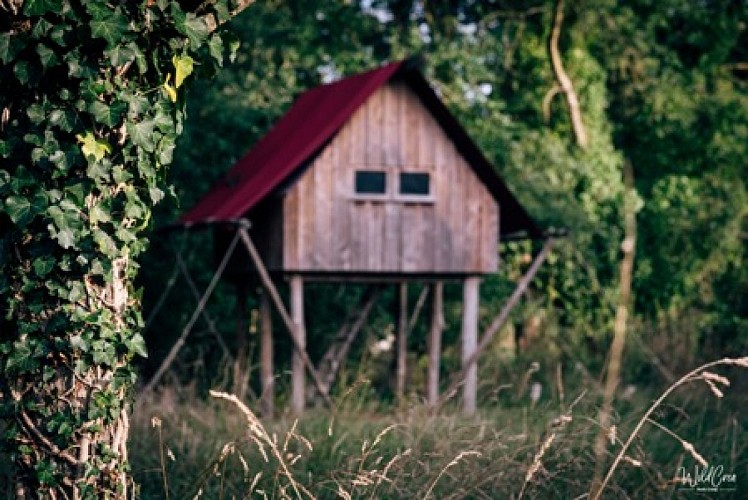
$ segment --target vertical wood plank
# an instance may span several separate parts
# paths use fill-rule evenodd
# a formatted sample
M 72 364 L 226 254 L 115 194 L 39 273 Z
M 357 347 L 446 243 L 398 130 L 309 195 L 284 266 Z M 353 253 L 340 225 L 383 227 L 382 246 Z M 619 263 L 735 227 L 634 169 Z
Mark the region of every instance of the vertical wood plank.
M 316 237 L 315 239 L 316 227 L 316 214 L 317 208 L 315 204 L 316 199 L 315 192 L 315 169 L 309 168 L 299 180 L 298 184 L 300 191 L 300 205 L 299 216 L 300 232 L 301 236 L 300 241 L 300 264 L 299 269 L 312 269 L 315 267 Z
M 349 154 L 348 162 L 349 168 L 356 168 L 366 163 L 366 148 L 367 146 L 366 139 L 368 115 L 366 102 L 354 113 L 348 123 L 349 131 L 349 146 L 348 150 Z
M 430 328 L 427 340 L 427 355 L 428 363 L 427 372 L 426 391 L 427 405 L 434 406 L 437 402 L 439 398 L 439 376 L 441 355 L 442 335 L 444 327 L 443 302 L 443 294 L 444 284 L 440 280 L 432 285 L 432 297 L 431 320 Z
M 262 416 L 266 418 L 272 418 L 274 411 L 274 388 L 273 365 L 273 349 L 272 324 L 270 300 L 267 292 L 261 289 L 259 298 L 260 306 L 261 335 L 260 342 L 260 378 L 261 386 L 260 407 Z
M 373 202 L 368 204 L 368 233 L 366 245 L 368 260 L 366 270 L 374 272 L 378 272 L 383 270 L 384 258 L 384 251 L 386 236 L 385 232 L 386 204 L 382 203 Z
M 383 130 L 383 103 L 384 91 L 381 89 L 372 94 L 364 105 L 366 112 L 366 134 L 365 138 L 366 148 L 365 159 L 364 163 L 368 165 L 384 165 Z
M 399 111 L 399 98 L 397 88 L 390 84 L 381 89 L 383 104 L 383 112 L 382 129 L 383 165 L 394 167 L 402 165 L 402 159 L 400 139 L 400 129 L 401 123 Z
M 399 284 L 398 288 L 397 313 L 398 322 L 397 326 L 396 349 L 396 380 L 395 393 L 396 399 L 399 405 L 403 405 L 405 398 L 405 394 L 407 362 L 407 344 L 408 322 L 407 283 L 404 282 Z
M 408 273 L 418 272 L 421 258 L 421 241 L 422 237 L 421 232 L 420 223 L 416 206 L 411 204 L 399 204 L 399 208 L 402 218 L 402 230 L 399 236 L 401 242 L 402 254 L 402 271 Z
M 400 107 L 400 120 L 403 125 L 401 129 L 402 137 L 401 144 L 403 148 L 403 164 L 407 166 L 421 164 L 419 160 L 420 134 L 420 130 L 423 112 L 420 102 L 414 93 L 403 83 L 398 86 L 399 91 Z
M 302 349 L 306 350 L 306 335 L 304 319 L 304 288 L 302 276 L 295 275 L 290 277 L 291 307 L 291 314 L 295 328 L 294 334 L 298 344 Z M 305 404 L 305 369 L 301 353 L 294 350 L 292 357 L 292 369 L 291 408 L 294 413 L 299 414 L 303 412 Z
M 313 180 L 314 219 L 315 219 L 313 236 L 314 246 L 312 266 L 316 270 L 330 270 L 333 251 L 332 205 L 333 201 L 333 153 L 336 147 L 330 143 L 314 162 L 312 167 L 314 175 Z
M 477 408 L 478 366 L 474 363 L 467 366 L 468 362 L 476 351 L 478 343 L 479 285 L 481 279 L 477 277 L 469 277 L 464 280 L 463 291 L 462 344 L 461 354 L 463 366 L 467 368 L 463 387 L 463 414 L 472 415 L 476 412 Z
M 383 270 L 390 272 L 398 272 L 402 271 L 402 258 L 402 242 L 400 236 L 404 229 L 402 226 L 402 208 L 399 204 L 387 203 L 383 206 L 384 212 L 384 218 L 383 237 L 384 243 L 382 251 L 383 265 Z
M 341 130 L 335 142 L 337 153 L 334 157 L 335 169 L 333 179 L 335 185 L 333 214 L 334 218 L 333 226 L 334 252 L 334 265 L 337 269 L 346 270 L 351 270 L 351 227 L 350 222 L 353 208 L 350 199 L 353 192 L 353 177 L 350 156 L 352 129 L 350 120 Z
M 463 205 L 463 222 L 465 230 L 463 264 L 470 272 L 475 272 L 479 271 L 480 239 L 480 207 L 482 200 L 480 189 L 480 182 L 475 175 L 464 169 L 470 169 L 469 165 L 462 159 L 460 160 L 461 168 L 466 174 L 472 174 L 464 176 L 465 201 Z
M 299 213 L 299 189 L 297 184 L 288 192 L 283 201 L 283 217 L 284 221 L 283 226 L 284 250 L 283 255 L 283 265 L 284 269 L 297 269 L 299 266 L 299 244 L 300 236 L 298 215 Z
M 484 273 L 492 273 L 497 271 L 498 251 L 498 212 L 499 208 L 493 197 L 484 195 L 482 197 L 483 201 L 481 205 L 481 228 L 480 232 L 481 238 L 479 243 L 481 256 L 480 261 L 480 271 Z
M 434 147 L 435 151 L 434 166 L 435 201 L 434 224 L 434 236 L 436 241 L 434 249 L 434 271 L 443 272 L 449 271 L 449 266 L 451 246 L 451 241 L 453 237 L 450 217 L 451 199 L 451 183 L 449 162 L 445 157 L 445 149 L 442 141 L 435 141 Z

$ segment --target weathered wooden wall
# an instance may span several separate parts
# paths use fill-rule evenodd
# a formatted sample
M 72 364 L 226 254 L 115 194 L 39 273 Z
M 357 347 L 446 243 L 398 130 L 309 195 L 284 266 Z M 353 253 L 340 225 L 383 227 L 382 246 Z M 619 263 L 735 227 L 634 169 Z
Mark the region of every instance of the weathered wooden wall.
M 416 95 L 404 83 L 392 82 L 375 93 L 354 115 L 285 195 L 283 203 L 283 270 L 306 272 L 408 273 L 486 273 L 495 271 L 497 266 L 498 209 L 496 202 Z M 361 199 L 354 194 L 354 174 L 362 169 L 387 171 L 388 192 L 394 195 L 397 175 L 401 171 L 430 173 L 432 202 L 408 202 L 396 199 L 382 200 Z

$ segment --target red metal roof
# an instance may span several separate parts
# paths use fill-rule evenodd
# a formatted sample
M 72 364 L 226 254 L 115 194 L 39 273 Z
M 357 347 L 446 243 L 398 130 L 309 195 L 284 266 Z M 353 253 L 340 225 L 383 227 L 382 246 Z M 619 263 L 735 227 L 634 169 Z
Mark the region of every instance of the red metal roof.
M 255 146 L 229 170 L 227 174 L 192 208 L 179 219 L 181 223 L 187 224 L 238 219 L 243 216 L 309 160 L 327 143 L 369 96 L 396 76 L 401 77 L 410 85 L 455 143 L 457 147 L 500 204 L 500 230 L 502 235 L 521 232 L 537 238 L 541 233 L 534 222 L 508 190 L 484 156 L 440 100 L 420 72 L 407 61 L 400 61 L 329 84 L 316 87 L 302 94 L 291 108 Z

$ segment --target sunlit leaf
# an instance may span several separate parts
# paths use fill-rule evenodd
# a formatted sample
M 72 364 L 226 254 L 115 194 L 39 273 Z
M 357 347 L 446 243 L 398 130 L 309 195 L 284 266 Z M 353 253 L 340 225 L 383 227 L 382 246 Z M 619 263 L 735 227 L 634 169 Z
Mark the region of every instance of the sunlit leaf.
M 187 77 L 193 72 L 194 61 L 191 57 L 183 55 L 184 56 L 178 56 L 174 55 L 172 59 L 176 72 L 175 81 L 175 88 L 179 88 Z

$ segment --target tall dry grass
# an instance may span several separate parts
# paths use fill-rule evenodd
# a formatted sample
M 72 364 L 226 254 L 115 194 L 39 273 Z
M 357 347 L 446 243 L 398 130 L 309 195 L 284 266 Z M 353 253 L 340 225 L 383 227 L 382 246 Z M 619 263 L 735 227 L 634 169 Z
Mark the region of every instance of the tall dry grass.
M 599 426 L 596 417 L 599 399 L 592 389 L 567 406 L 554 400 L 526 401 L 482 410 L 477 418 L 465 419 L 455 412 L 433 415 L 417 403 L 400 413 L 364 399 L 341 405 L 334 417 L 323 411 L 311 411 L 298 421 L 285 415 L 271 422 L 258 419 L 252 406 L 230 394 L 217 392 L 210 398 L 178 397 L 168 390 L 141 404 L 134 416 L 131 449 L 134 471 L 144 498 L 186 498 L 226 499 L 240 498 L 584 498 L 592 480 L 595 461 L 593 445 Z M 745 390 L 723 392 L 731 378 L 740 379 L 736 371 L 718 375 L 710 369 L 716 366 L 744 366 L 748 361 L 723 361 L 689 373 L 656 398 L 643 390 L 618 406 L 608 444 L 608 473 L 602 488 L 604 498 L 688 497 L 691 493 L 677 479 L 677 469 L 703 463 L 718 464 L 738 475 L 743 493 L 748 493 L 748 424 L 741 415 L 748 398 Z M 566 394 L 582 394 L 579 390 L 566 387 Z M 150 424 L 154 416 L 160 420 L 157 429 Z M 676 391 L 687 384 L 690 391 Z

